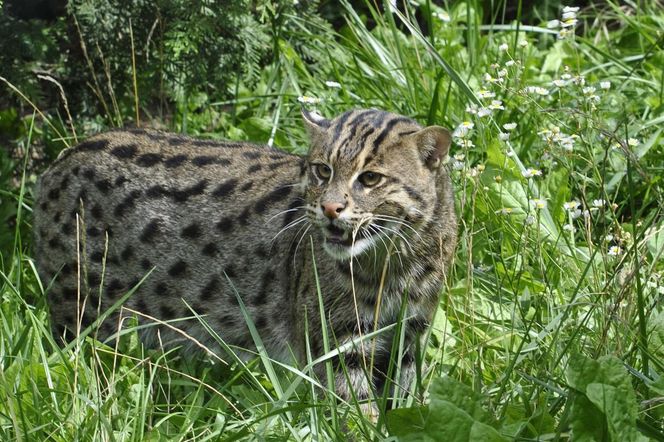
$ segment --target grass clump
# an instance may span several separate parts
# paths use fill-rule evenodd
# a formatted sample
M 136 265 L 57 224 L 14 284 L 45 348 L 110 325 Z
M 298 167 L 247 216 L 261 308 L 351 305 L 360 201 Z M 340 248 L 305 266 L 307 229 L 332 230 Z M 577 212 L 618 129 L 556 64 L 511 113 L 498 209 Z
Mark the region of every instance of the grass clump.
M 209 136 L 266 142 L 302 154 L 307 146 L 299 119 L 300 101 L 328 116 L 350 108 L 375 106 L 454 129 L 455 144 L 449 162 L 456 183 L 461 242 L 424 356 L 428 369 L 417 382 L 422 395 L 379 401 L 380 415 L 375 423 L 314 385 L 310 367 L 284 368 L 262 353 L 250 363 L 235 362 L 228 366 L 211 359 L 194 364 L 180 355 L 145 351 L 131 332 L 112 348 L 87 337 L 63 350 L 50 336 L 43 284 L 36 276 L 29 250 L 31 191 L 40 157 L 51 158 L 74 137 L 69 121 L 31 96 L 39 111 L 18 112 L 19 105 L 1 113 L 2 134 L 21 156 L 0 152 L 0 212 L 7 227 L 0 232 L 2 268 L 0 282 L 0 438 L 4 440 L 235 440 L 244 439 L 295 440 L 362 439 L 434 440 L 443 433 L 451 440 L 663 440 L 664 315 L 662 311 L 664 231 L 662 181 L 664 158 L 661 129 L 664 89 L 662 38 L 658 34 L 664 15 L 655 5 L 594 4 L 579 10 L 557 8 L 557 16 L 520 18 L 498 24 L 494 18 L 514 12 L 501 2 L 488 12 L 476 1 L 453 2 L 442 8 L 429 1 L 377 8 L 371 3 L 343 3 L 343 23 L 335 29 L 323 19 L 301 15 L 295 10 L 271 10 L 271 54 L 251 82 L 237 76 L 230 99 L 210 92 L 174 98 L 174 117 L 162 121 L 170 129 Z M 79 136 L 110 124 L 117 116 L 72 119 Z M 142 98 L 139 90 L 139 114 L 150 107 Z M 123 120 L 130 121 L 135 112 L 122 112 Z M 328 357 L 336 350 L 330 341 Z

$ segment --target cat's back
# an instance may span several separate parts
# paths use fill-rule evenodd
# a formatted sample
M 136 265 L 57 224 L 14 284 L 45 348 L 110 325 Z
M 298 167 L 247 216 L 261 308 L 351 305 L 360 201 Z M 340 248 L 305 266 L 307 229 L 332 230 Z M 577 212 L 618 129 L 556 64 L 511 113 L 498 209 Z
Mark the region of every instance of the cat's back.
M 275 249 L 274 238 L 282 227 L 293 220 L 295 208 L 301 205 L 300 183 L 303 161 L 300 157 L 263 146 L 240 142 L 202 140 L 150 130 L 126 130 L 101 134 L 65 151 L 41 177 L 36 190 L 34 233 L 37 264 L 45 284 L 58 275 L 49 295 L 55 322 L 72 327 L 77 306 L 87 294 L 95 311 L 102 293 L 102 308 L 109 306 L 119 295 L 130 289 L 149 272 L 153 272 L 128 305 L 164 320 L 189 315 L 180 298 L 203 313 L 211 311 L 210 304 L 225 305 L 218 297 L 229 295 L 226 275 L 243 291 L 263 302 L 258 285 L 269 269 Z M 271 284 L 283 284 L 271 270 Z M 227 312 L 217 318 L 236 322 Z

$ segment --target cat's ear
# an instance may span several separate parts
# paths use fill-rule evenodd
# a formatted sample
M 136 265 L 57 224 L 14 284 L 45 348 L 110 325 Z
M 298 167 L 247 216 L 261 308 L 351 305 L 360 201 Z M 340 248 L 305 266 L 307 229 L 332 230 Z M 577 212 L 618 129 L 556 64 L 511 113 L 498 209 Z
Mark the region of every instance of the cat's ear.
M 302 107 L 301 111 L 304 122 L 311 141 L 313 141 L 319 137 L 330 125 L 330 121 L 318 114 L 314 112 L 310 112 L 303 108 Z
M 421 159 L 430 170 L 437 170 L 445 157 L 449 152 L 451 141 L 451 135 L 449 131 L 442 127 L 438 126 L 429 126 L 411 135 L 419 151 Z

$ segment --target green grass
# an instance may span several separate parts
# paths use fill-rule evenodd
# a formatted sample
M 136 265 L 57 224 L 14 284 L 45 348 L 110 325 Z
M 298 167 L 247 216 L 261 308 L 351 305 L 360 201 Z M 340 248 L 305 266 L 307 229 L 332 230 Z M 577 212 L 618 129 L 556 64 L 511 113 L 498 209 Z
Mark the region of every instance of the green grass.
M 306 153 L 306 141 L 299 117 L 299 95 L 321 100 L 312 107 L 329 117 L 351 108 L 373 106 L 411 116 L 426 124 L 473 127 L 459 130 L 450 160 L 456 188 L 460 238 L 453 268 L 425 352 L 428 369 L 420 381 L 425 403 L 411 397 L 378 401 L 382 409 L 376 425 L 362 416 L 356 404 L 344 404 L 332 394 L 322 394 L 330 379 L 312 380 L 314 354 L 306 367 L 281 367 L 260 349 L 252 362 L 231 361 L 229 366 L 213 358 L 191 358 L 142 349 L 133 332 L 112 348 L 87 337 L 64 349 L 50 335 L 44 292 L 49 281 L 38 281 L 30 253 L 30 211 L 34 173 L 25 167 L 34 143 L 58 150 L 76 137 L 63 115 L 44 111 L 36 101 L 34 113 L 20 118 L 16 143 L 25 150 L 24 162 L 0 155 L 0 213 L 17 217 L 14 230 L 1 232 L 0 315 L 0 440 L 347 440 L 349 432 L 361 439 L 395 437 L 409 441 L 444 434 L 447 440 L 664 440 L 664 288 L 663 147 L 662 136 L 664 85 L 663 10 L 647 3 L 637 8 L 611 3 L 579 11 L 578 35 L 561 39 L 542 21 L 538 26 L 482 25 L 479 2 L 457 3 L 445 11 L 426 1 L 419 7 L 420 19 L 433 33 L 423 33 L 411 9 L 386 15 L 368 6 L 368 15 L 360 16 L 344 2 L 346 25 L 336 33 L 323 22 L 306 22 L 295 14 L 284 18 L 285 26 L 273 43 L 279 50 L 255 87 L 238 82 L 234 99 L 218 103 L 201 96 L 194 113 L 183 103 L 169 125 L 193 134 L 268 142 L 290 151 Z M 492 100 L 502 100 L 487 117 L 472 113 L 491 104 Z M 327 339 L 325 363 L 335 354 L 334 341 Z M 85 134 L 84 123 L 74 120 L 79 139 Z M 10 179 L 12 168 L 19 171 L 20 181 Z M 134 100 L 124 115 L 134 114 Z M 449 12 L 449 23 L 439 16 Z

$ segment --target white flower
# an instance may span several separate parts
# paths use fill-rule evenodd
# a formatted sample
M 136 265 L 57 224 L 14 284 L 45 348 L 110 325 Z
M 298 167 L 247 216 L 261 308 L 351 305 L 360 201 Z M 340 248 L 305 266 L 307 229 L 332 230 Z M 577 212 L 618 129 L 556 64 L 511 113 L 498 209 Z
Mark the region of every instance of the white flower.
M 498 210 L 495 212 L 496 214 L 505 215 L 510 215 L 513 211 L 513 209 L 511 208 L 505 207 L 507 208 L 502 208 Z
M 600 88 L 604 90 L 606 90 L 610 89 L 611 85 L 611 82 L 609 81 L 601 81 L 600 84 Z
M 530 215 L 528 215 L 525 220 L 525 224 L 527 225 L 531 225 L 535 223 L 536 220 L 534 216 Z
M 559 27 L 560 25 L 560 24 L 559 20 L 555 20 L 551 20 L 548 22 L 547 21 L 546 27 L 549 29 L 554 29 Z
M 470 105 L 466 107 L 465 112 L 470 114 L 475 115 L 477 114 L 478 110 L 477 106 L 473 105 Z
M 523 48 L 529 45 L 528 41 L 524 40 L 520 40 L 518 43 L 518 47 L 519 46 Z
M 504 43 L 500 45 L 498 49 L 502 52 L 503 52 L 507 51 L 509 47 L 508 44 Z
M 440 20 L 447 23 L 451 21 L 450 15 L 446 11 L 442 11 L 435 14 L 435 16 Z
M 557 87 L 563 87 L 567 85 L 567 83 L 565 80 L 559 79 L 557 79 L 552 81 L 552 84 Z
M 499 78 L 502 78 L 507 76 L 508 75 L 508 71 L 506 69 L 502 69 L 497 72 Z
M 508 131 L 512 131 L 517 127 L 517 123 L 505 123 L 504 125 L 503 123 L 503 128 Z
M 579 206 L 580 208 L 580 202 L 575 200 L 567 202 L 566 201 L 563 205 L 564 209 L 570 211 L 572 211 L 578 209 Z
M 522 175 L 526 178 L 531 178 L 537 176 L 541 176 L 542 174 L 541 170 L 536 169 L 532 168 L 529 168 L 523 171 L 522 170 Z
M 595 87 L 589 86 L 587 87 L 583 87 L 582 92 L 583 90 L 584 95 L 591 95 L 595 93 L 596 89 Z
M 547 201 L 544 199 L 537 198 L 535 199 L 530 200 L 530 202 L 534 207 L 534 208 L 538 210 L 543 209 L 547 207 Z
M 612 256 L 616 256 L 622 253 L 622 249 L 618 246 L 611 246 L 608 251 L 608 255 Z
M 491 115 L 491 109 L 487 108 L 479 108 L 477 112 L 477 116 L 481 118 L 484 117 Z
M 596 199 L 592 201 L 592 206 L 596 208 L 600 208 L 604 206 L 605 204 L 605 200 L 601 199 Z
M 300 96 L 297 98 L 298 102 L 305 104 L 317 104 L 321 102 L 321 99 L 315 97 L 305 96 Z
M 504 110 L 504 107 L 501 100 L 492 100 L 491 104 L 488 107 L 489 109 L 494 110 Z
M 491 98 L 495 97 L 495 93 L 484 89 L 481 89 L 477 94 L 479 98 Z
M 571 79 L 572 77 L 572 75 L 568 73 L 565 73 L 561 75 L 561 79 L 566 80 L 566 81 Z M 566 67 L 567 69 L 567 66 Z
M 563 230 L 571 232 L 574 232 L 576 230 L 574 226 L 571 224 L 567 224 L 563 225 Z
M 326 81 L 325 84 L 327 87 L 334 88 L 341 88 L 341 84 L 337 82 L 333 81 Z
M 633 147 L 639 146 L 640 142 L 638 139 L 633 138 L 629 138 L 627 141 L 628 146 Z
M 571 216 L 572 219 L 576 219 L 581 216 L 582 212 L 580 209 L 576 209 L 576 210 L 570 212 Z
M 464 121 L 456 127 L 453 133 L 453 137 L 462 138 L 466 137 L 470 131 L 474 126 L 474 124 L 473 123 L 468 121 Z
M 509 139 L 510 135 L 509 133 L 501 132 L 499 132 L 498 136 L 499 140 L 505 141 Z
M 461 153 L 458 153 L 454 155 L 455 160 L 459 161 L 463 161 L 465 158 L 465 154 Z
M 454 161 L 452 166 L 454 170 L 462 170 L 464 167 L 464 163 L 459 161 Z
M 474 144 L 470 139 L 460 138 L 456 140 L 457 144 L 464 148 L 469 148 L 474 147 Z
M 545 96 L 549 95 L 549 91 L 547 89 L 537 86 L 529 86 L 524 90 L 528 93 L 533 93 L 538 95 Z
M 566 6 L 563 9 L 563 14 L 568 13 L 575 13 L 579 11 L 580 9 L 580 7 L 576 7 Z
M 508 67 L 510 67 L 516 64 L 517 63 L 513 60 L 509 60 L 505 62 L 505 66 Z

